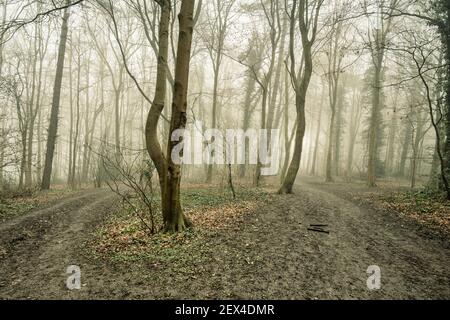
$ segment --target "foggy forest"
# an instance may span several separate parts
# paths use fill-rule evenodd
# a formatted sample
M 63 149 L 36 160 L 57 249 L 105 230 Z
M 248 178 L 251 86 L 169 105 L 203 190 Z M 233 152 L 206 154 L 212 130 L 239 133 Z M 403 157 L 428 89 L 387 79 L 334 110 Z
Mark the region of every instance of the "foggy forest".
M 0 299 L 385 299 L 450 298 L 449 247 L 450 219 L 450 1 L 443 0 L 1 0 L 0 9 Z

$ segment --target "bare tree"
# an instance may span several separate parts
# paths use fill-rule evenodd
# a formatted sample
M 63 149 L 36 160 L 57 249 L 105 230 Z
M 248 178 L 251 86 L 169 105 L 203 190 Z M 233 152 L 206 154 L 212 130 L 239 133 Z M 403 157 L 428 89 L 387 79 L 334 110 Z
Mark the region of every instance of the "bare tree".
M 57 136 L 58 125 L 59 103 L 60 105 L 61 87 L 63 74 L 65 55 L 68 30 L 69 8 L 67 7 L 64 11 L 62 22 L 61 32 L 58 53 L 58 58 L 53 93 L 53 98 L 48 133 L 46 153 L 41 189 L 49 189 L 52 172 L 53 159 Z M 70 4 L 70 1 L 68 0 L 66 4 Z
M 279 193 L 292 193 L 293 186 L 300 166 L 300 162 L 303 148 L 303 139 L 305 132 L 305 108 L 306 96 L 312 75 L 313 67 L 313 55 L 312 48 L 317 36 L 320 10 L 323 4 L 323 0 L 310 1 L 300 0 L 292 0 L 289 16 L 290 21 L 289 40 L 289 52 L 290 66 L 288 68 L 295 94 L 295 102 L 297 115 L 296 120 L 297 125 L 296 130 L 293 156 L 286 175 L 279 190 Z M 302 59 L 300 67 L 297 67 L 296 62 L 295 45 L 297 18 L 298 16 L 298 27 L 301 35 L 302 51 Z M 290 9 L 286 8 L 287 12 Z
M 204 7 L 209 10 L 203 10 L 208 14 L 207 21 L 203 24 L 206 26 L 200 34 L 204 43 L 213 67 L 213 82 L 212 105 L 212 128 L 217 128 L 219 83 L 219 79 L 223 57 L 224 59 L 225 42 L 231 20 L 230 21 L 230 16 L 235 0 L 213 0 L 210 6 Z M 207 169 L 206 178 L 207 182 L 212 182 L 213 164 L 208 164 Z M 211 11 L 213 12 L 213 16 L 208 16 Z M 213 153 L 210 157 L 214 157 Z

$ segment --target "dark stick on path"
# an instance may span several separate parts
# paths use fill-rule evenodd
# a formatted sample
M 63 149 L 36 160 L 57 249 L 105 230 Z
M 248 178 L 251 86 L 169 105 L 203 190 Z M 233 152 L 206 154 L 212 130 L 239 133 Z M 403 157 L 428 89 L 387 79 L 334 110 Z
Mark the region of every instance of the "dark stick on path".
M 320 229 L 311 228 L 307 228 L 307 230 L 312 231 L 324 233 L 329 234 L 329 231 L 324 230 Z

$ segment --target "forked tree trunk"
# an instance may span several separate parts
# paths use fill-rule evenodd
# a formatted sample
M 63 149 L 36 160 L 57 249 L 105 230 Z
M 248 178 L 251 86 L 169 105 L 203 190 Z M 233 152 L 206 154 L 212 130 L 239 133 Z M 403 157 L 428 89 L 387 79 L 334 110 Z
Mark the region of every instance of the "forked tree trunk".
M 310 82 L 313 70 L 312 53 L 312 46 L 315 40 L 317 32 L 317 25 L 319 13 L 323 2 L 318 3 L 314 10 L 314 17 L 311 23 L 307 23 L 308 17 L 308 6 L 306 0 L 299 0 L 299 27 L 301 35 L 304 68 L 300 78 L 295 73 L 295 52 L 294 48 L 295 34 L 295 25 L 297 1 L 294 1 L 291 11 L 291 17 L 289 37 L 289 54 L 291 62 L 290 74 L 294 84 L 296 112 L 297 111 L 294 150 L 292 159 L 285 177 L 278 192 L 281 194 L 292 193 L 293 186 L 299 170 L 303 147 L 303 140 L 305 132 L 305 110 L 306 96 Z M 308 38 L 311 33 L 311 39 Z

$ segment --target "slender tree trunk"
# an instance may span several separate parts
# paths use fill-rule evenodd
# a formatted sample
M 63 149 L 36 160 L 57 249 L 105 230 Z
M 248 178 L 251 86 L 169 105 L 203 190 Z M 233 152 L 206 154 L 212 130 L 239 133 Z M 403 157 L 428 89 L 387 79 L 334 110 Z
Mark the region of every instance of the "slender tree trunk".
M 164 0 L 160 2 L 161 9 L 159 25 L 159 34 L 158 43 L 159 47 L 157 59 L 158 63 L 157 65 L 156 84 L 153 102 L 148 113 L 145 128 L 146 149 L 155 166 L 158 173 L 161 192 L 161 197 L 164 223 L 167 224 L 169 217 L 167 216 L 165 190 L 165 185 L 167 168 L 165 166 L 165 157 L 158 139 L 158 123 L 162 113 L 165 108 L 166 91 L 167 83 L 167 65 L 169 42 L 169 28 L 171 12 L 171 2 L 168 0 Z
M 273 127 L 276 107 L 278 94 L 280 90 L 281 78 L 281 72 L 284 66 L 285 54 L 285 43 L 287 31 L 287 19 L 284 19 L 283 24 L 280 44 L 278 56 L 278 61 L 277 65 L 275 69 L 275 74 L 272 86 L 272 93 L 270 99 L 269 106 L 267 114 L 267 123 L 266 128 L 270 130 L 268 132 L 269 134 L 268 139 L 269 143 L 271 141 L 270 136 L 270 131 Z
M 250 126 L 250 121 L 252 113 L 252 108 L 250 104 L 252 103 L 252 93 L 253 93 L 255 89 L 256 83 L 255 79 L 249 74 L 247 74 L 246 92 L 245 95 L 243 109 L 244 110 L 243 117 L 243 130 L 246 131 Z M 240 178 L 244 178 L 246 173 L 246 164 L 245 163 L 239 165 L 239 176 Z M 248 148 L 245 148 L 246 152 L 246 157 L 248 153 Z
M 325 94 L 325 85 L 322 81 L 322 90 L 320 102 L 318 119 L 315 137 L 314 149 L 313 154 L 312 165 L 310 173 L 312 175 L 316 175 L 317 173 L 317 162 L 319 146 L 320 136 L 321 126 L 322 116 L 322 112 Z
M 440 32 L 443 38 L 443 42 L 445 47 L 445 56 L 446 68 L 445 75 L 446 73 L 444 108 L 445 112 L 443 112 L 444 117 L 445 137 L 443 152 L 444 167 L 442 170 L 442 178 L 447 181 L 450 173 L 450 21 L 450 5 L 447 0 L 447 3 L 445 7 L 446 11 L 446 15 L 447 19 L 446 28 L 441 28 Z M 450 200 L 450 192 L 447 185 L 445 186 L 448 197 Z M 443 186 L 446 184 L 448 183 L 444 183 Z
M 311 38 L 309 40 L 309 33 L 308 24 L 305 18 L 305 10 L 309 10 L 307 5 L 307 1 L 301 0 L 299 3 L 299 27 L 301 36 L 304 68 L 300 79 L 296 78 L 300 75 L 294 75 L 295 71 L 295 52 L 294 47 L 295 31 L 296 1 L 294 1 L 291 11 L 289 39 L 289 54 L 291 62 L 290 74 L 294 84 L 296 112 L 297 111 L 294 150 L 292 159 L 285 177 L 278 192 L 281 194 L 292 193 L 293 186 L 299 170 L 303 147 L 303 140 L 306 126 L 305 113 L 306 97 L 310 82 L 313 70 L 312 51 L 312 46 L 314 42 L 317 30 L 316 28 L 313 28 Z M 322 4 L 322 2 L 315 8 L 317 18 Z
M 388 142 L 386 155 L 385 162 L 386 173 L 390 174 L 391 173 L 392 173 L 395 154 L 394 153 L 395 143 L 395 139 L 397 128 L 397 117 L 395 105 L 393 111 L 393 112 L 389 126 Z
M 326 172 L 326 182 L 333 182 L 334 180 L 332 177 L 332 164 L 333 159 L 332 155 L 333 145 L 334 138 L 333 140 L 335 130 L 334 125 L 335 127 L 335 118 L 336 112 L 335 108 L 332 108 L 331 111 L 330 123 L 329 128 L 329 134 L 327 150 Z
M 279 191 L 280 194 L 292 193 L 293 186 L 299 169 L 303 146 L 303 139 L 305 132 L 305 104 L 306 90 L 304 93 L 300 93 L 296 94 L 296 105 L 297 115 L 296 119 L 297 123 L 297 127 L 295 133 L 295 142 L 293 156 L 287 172 Z
M 267 87 L 263 85 L 262 90 L 262 102 L 261 123 L 261 129 L 266 129 L 266 114 L 267 104 L 268 94 Z M 259 158 L 256 165 L 256 167 L 253 182 L 254 187 L 258 187 L 260 182 L 261 174 L 261 163 Z
M 59 109 L 62 79 L 63 75 L 64 61 L 67 37 L 68 29 L 69 10 L 67 7 L 64 11 L 64 15 L 62 21 L 62 26 L 58 51 L 57 67 L 54 86 L 52 103 L 48 133 L 46 153 L 41 189 L 45 190 L 50 188 L 53 160 L 57 136 L 58 122 Z
M 21 143 L 22 147 L 21 154 L 20 168 L 19 183 L 19 189 L 23 189 L 24 187 L 24 180 L 26 168 L 27 151 L 26 153 L 27 147 L 27 141 L 26 143 L 27 135 L 27 126 L 28 126 L 27 122 L 24 123 L 25 127 L 22 131 L 21 136 Z
M 341 163 L 341 155 L 340 157 L 341 149 L 341 137 L 343 129 L 342 130 L 343 121 L 342 116 L 344 105 L 345 89 L 345 80 L 338 90 L 338 95 L 336 109 L 336 124 L 334 138 L 334 150 L 333 165 L 333 169 L 335 176 L 339 176 L 341 169 L 340 165 Z
M 32 169 L 33 147 L 34 127 L 36 116 L 37 115 L 36 111 L 39 106 L 35 105 L 36 88 L 37 72 L 38 49 L 37 45 L 38 41 L 38 26 L 36 23 L 35 27 L 34 46 L 34 56 L 32 64 L 32 85 L 31 96 L 29 104 L 29 116 L 27 150 L 27 155 L 25 175 L 25 186 L 30 189 L 32 185 Z
M 280 176 L 281 182 L 284 180 L 290 160 L 291 148 L 289 141 L 289 84 L 288 73 L 286 70 L 285 74 L 284 85 L 285 83 L 284 92 L 285 90 L 284 96 L 283 125 L 284 143 L 285 155 L 283 164 Z
M 85 132 L 84 132 L 83 155 L 82 166 L 81 181 L 86 183 L 88 176 L 88 156 L 90 148 L 89 147 L 89 134 L 90 128 L 89 124 L 90 102 L 89 90 L 90 82 L 90 60 L 87 61 L 86 80 L 85 105 L 84 124 L 84 128 Z
M 2 190 L 3 186 L 3 175 L 4 177 L 3 170 L 4 164 L 5 152 L 4 148 L 0 148 L 0 190 Z M 3 54 L 4 44 L 4 34 L 2 31 L 0 34 L 0 78 L 2 75 L 4 60 Z M 2 18 L 2 25 L 5 25 L 6 20 L 7 8 L 7 1 L 4 1 L 3 5 Z M 4 126 L 3 109 L 0 113 L 0 121 L 2 122 L 1 133 L 3 139 L 4 134 L 5 126 Z
M 116 159 L 120 159 L 121 150 L 120 137 L 121 126 L 120 123 L 120 99 L 122 94 L 123 82 L 123 64 L 120 68 L 117 88 L 115 88 L 114 99 L 114 117 L 115 129 L 114 134 L 115 132 L 115 145 Z
M 69 165 L 67 183 L 70 188 L 72 185 L 73 180 L 72 175 L 72 163 L 73 141 L 74 128 L 73 99 L 73 90 L 72 69 L 73 71 L 72 64 L 72 58 L 73 48 L 71 48 L 69 58 L 69 103 L 70 109 L 69 132 Z
M 382 58 L 379 58 L 376 66 L 375 67 L 375 72 L 373 90 L 373 100 L 370 119 L 369 132 L 368 155 L 368 162 L 367 183 L 369 187 L 376 187 L 376 164 L 378 157 L 378 141 L 379 131 L 378 133 L 379 125 L 379 113 L 380 108 L 381 88 L 381 76 Z
M 42 153 L 42 136 L 41 132 L 42 126 L 42 112 L 41 108 L 39 108 L 38 113 L 37 135 L 37 145 L 38 149 L 37 150 L 36 171 L 37 181 L 37 185 L 41 185 L 42 173 L 42 159 L 41 161 Z
M 217 128 L 217 115 L 218 93 L 218 79 L 220 68 L 220 58 L 219 54 L 222 54 L 218 51 L 217 54 L 214 71 L 213 90 L 213 95 L 212 116 L 212 127 L 213 129 Z M 207 169 L 207 173 L 206 182 L 211 184 L 213 172 L 213 164 L 208 164 Z M 214 154 L 212 152 L 211 157 L 214 157 Z
M 411 138 L 411 134 L 412 128 L 410 124 L 406 123 L 404 139 L 403 140 L 403 146 L 400 159 L 399 170 L 399 174 L 402 176 L 406 175 L 405 174 L 405 170 L 407 157 L 408 155 Z
M 81 57 L 79 52 L 78 57 L 77 79 L 76 96 L 76 113 L 75 130 L 73 140 L 72 163 L 71 182 L 70 184 L 71 188 L 76 188 L 78 178 L 76 173 L 78 156 L 78 142 L 80 122 L 80 95 L 81 87 L 80 89 L 81 73 Z

